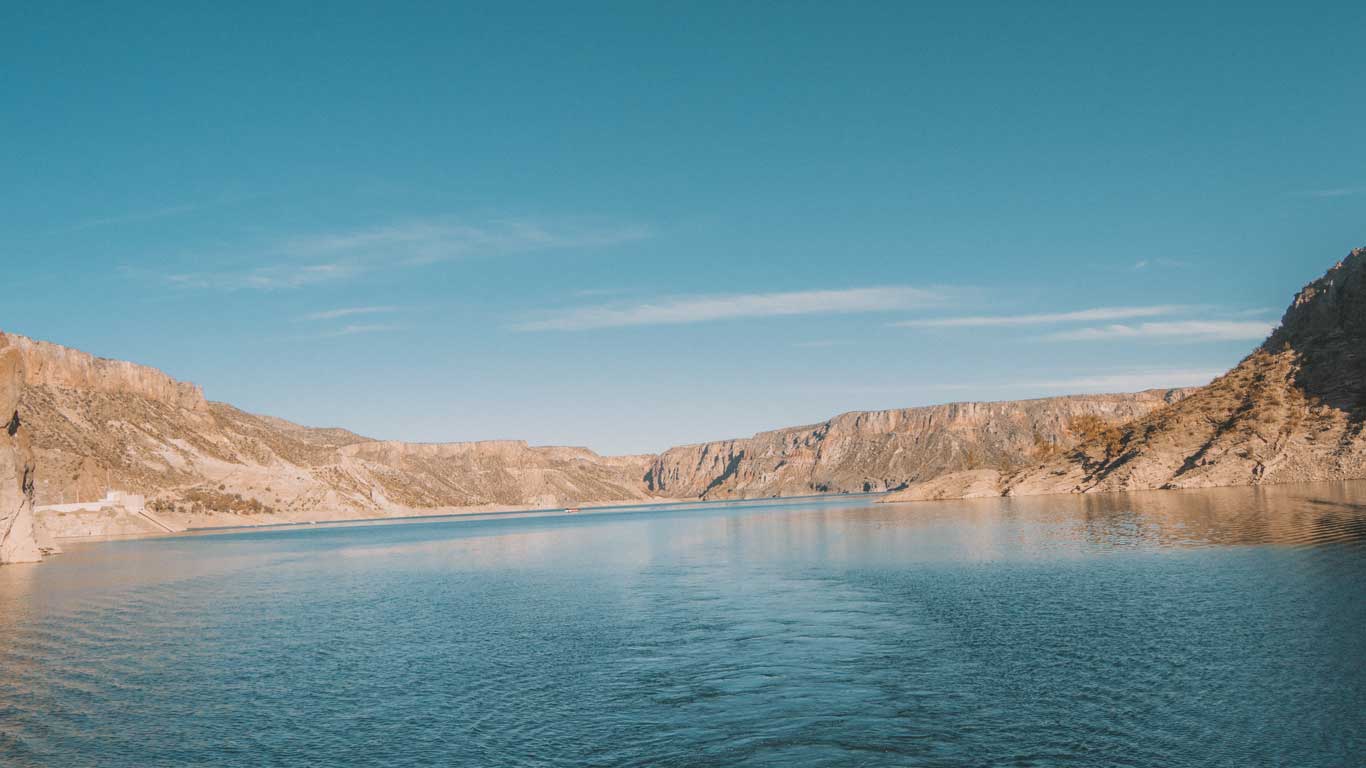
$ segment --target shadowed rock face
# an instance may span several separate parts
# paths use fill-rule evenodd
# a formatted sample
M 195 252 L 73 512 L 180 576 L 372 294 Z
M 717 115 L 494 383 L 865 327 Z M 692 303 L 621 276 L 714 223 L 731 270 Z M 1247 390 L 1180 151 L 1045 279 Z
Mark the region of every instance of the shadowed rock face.
M 1357 249 L 1324 276 L 1304 288 L 1284 315 L 1281 325 L 1260 349 L 1267 354 L 1280 355 L 1289 352 L 1295 355 L 1295 385 L 1307 395 L 1349 415 L 1359 422 L 1366 414 L 1366 249 Z
M 1193 488 L 1366 478 L 1366 437 L 1363 433 L 1366 395 L 1366 250 L 1357 250 L 1298 294 L 1276 331 L 1261 346 L 1228 373 L 1183 400 L 1088 441 L 1050 461 L 1001 477 L 996 491 L 1012 495 L 1097 492 L 1173 488 Z M 981 478 L 942 478 L 933 489 L 908 489 L 905 499 L 969 495 L 971 485 L 980 493 Z
M 20 402 L 25 373 L 23 356 L 6 335 L 0 333 L 0 564 L 38 561 L 40 557 L 33 530 L 33 488 L 34 466 L 27 428 L 20 417 Z

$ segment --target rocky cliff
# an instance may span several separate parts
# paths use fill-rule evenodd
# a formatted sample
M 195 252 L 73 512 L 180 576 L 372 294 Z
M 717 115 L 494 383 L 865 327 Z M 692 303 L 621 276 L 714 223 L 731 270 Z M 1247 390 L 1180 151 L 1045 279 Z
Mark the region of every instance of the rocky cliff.
M 0 564 L 35 561 L 41 558 L 33 530 L 34 475 L 35 471 L 33 455 L 30 447 L 28 427 L 21 415 L 20 401 L 25 381 L 24 356 L 8 336 L 0 333 Z
M 156 369 L 124 361 L 99 358 L 81 351 L 16 335 L 9 335 L 11 345 L 23 359 L 24 381 L 30 387 L 44 387 L 100 393 L 131 395 L 175 408 L 203 413 L 209 409 L 201 388 L 196 385 L 178 381 Z
M 750 438 L 674 448 L 658 456 L 603 457 L 583 447 L 533 447 L 522 441 L 422 444 L 372 440 L 345 430 L 311 428 L 204 400 L 201 390 L 148 367 L 102 359 L 52 344 L 11 336 L 7 346 L 23 428 L 10 437 L 32 440 L 32 459 L 16 458 L 18 468 L 37 465 L 27 484 L 37 498 L 40 534 L 98 530 L 102 512 L 88 507 L 114 489 L 147 497 L 145 512 L 112 516 L 107 532 L 120 532 L 132 525 L 178 528 L 441 513 L 494 508 L 525 508 L 674 499 L 760 497 L 895 489 L 968 467 L 980 472 L 1012 472 L 1075 444 L 1078 421 L 1104 425 L 1126 422 L 1182 399 L 1187 390 L 1160 390 L 1128 395 L 1077 396 L 1016 402 L 958 404 L 842 415 L 817 425 L 778 430 Z
M 986 486 L 981 475 L 940 477 L 935 483 L 913 486 L 897 498 L 906 500 L 986 495 L 988 485 L 998 494 L 1082 493 L 1167 488 L 1188 488 L 1366 478 L 1366 250 L 1357 250 L 1297 295 L 1275 333 L 1230 372 L 1179 402 L 1121 426 L 1101 430 L 1071 450 L 1021 471 L 1000 473 Z
M 152 512 L 179 526 L 225 525 L 437 513 L 485 506 L 524 507 L 650 499 L 641 482 L 647 457 L 604 458 L 581 448 L 534 448 L 520 441 L 426 445 L 373 441 L 342 429 L 315 429 L 243 412 L 223 403 L 197 403 L 188 390 L 155 382 L 147 390 L 126 386 L 99 388 L 68 387 L 69 378 L 46 379 L 23 389 L 21 405 L 32 424 L 38 468 L 36 488 L 39 505 L 62 505 L 99 500 L 110 488 L 146 495 Z
M 1084 416 L 1107 422 L 1126 422 L 1180 399 L 1190 390 L 1154 390 L 1135 394 L 1075 396 L 990 403 L 960 403 L 908 409 L 848 413 L 819 424 L 761 433 L 750 438 L 678 447 L 664 452 L 652 462 L 644 481 L 651 492 L 681 497 L 744 498 L 840 492 L 877 492 L 895 489 L 952 471 L 985 468 L 1007 470 L 1028 464 L 1078 441 L 1072 427 Z

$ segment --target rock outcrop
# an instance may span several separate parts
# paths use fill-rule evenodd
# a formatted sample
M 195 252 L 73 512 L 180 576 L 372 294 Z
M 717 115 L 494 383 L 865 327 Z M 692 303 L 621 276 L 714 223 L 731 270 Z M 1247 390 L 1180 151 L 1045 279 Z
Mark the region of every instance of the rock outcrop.
M 1260 347 L 1223 376 L 1179 402 L 1121 426 L 1109 428 L 1052 459 L 999 478 L 998 494 L 1021 495 L 1249 485 L 1366 478 L 1366 269 L 1366 250 L 1357 250 L 1299 293 L 1276 330 Z M 940 487 L 967 486 L 966 478 L 940 478 Z M 912 500 L 926 494 L 914 486 L 894 499 Z
M 49 379 L 23 390 L 23 407 L 32 425 L 39 470 L 36 486 L 39 505 L 63 505 L 100 500 L 111 488 L 145 495 L 152 513 L 176 526 L 234 525 L 454 512 L 483 507 L 540 507 L 652 499 L 641 483 L 649 457 L 603 457 L 581 448 L 531 447 L 524 442 L 504 441 L 429 445 L 374 441 L 342 429 L 315 429 L 241 411 L 226 404 L 207 402 L 201 407 L 175 387 L 85 389 L 55 384 Z
M 960 403 L 908 409 L 848 413 L 816 425 L 765 432 L 751 438 L 677 447 L 664 452 L 652 462 L 645 482 L 651 492 L 687 498 L 748 498 L 842 492 L 878 492 L 896 489 L 953 471 L 987 469 L 1005 472 L 1036 461 L 1078 441 L 1071 427 L 1084 416 L 1114 424 L 1128 421 L 1181 399 L 1192 390 L 1172 389 L 1117 395 L 1090 395 L 988 403 Z
M 31 387 L 45 387 L 113 394 L 126 394 L 165 404 L 171 407 L 204 413 L 209 409 L 200 386 L 178 381 L 156 369 L 124 361 L 99 358 L 84 352 L 47 342 L 37 341 L 22 336 L 10 335 L 11 345 L 23 359 L 25 383 Z
M 20 407 L 21 395 L 25 387 L 25 373 L 24 356 L 8 336 L 0 333 L 0 564 L 38 561 L 40 552 L 35 540 L 33 526 L 34 479 L 35 467 L 29 440 L 29 431 L 21 415 Z

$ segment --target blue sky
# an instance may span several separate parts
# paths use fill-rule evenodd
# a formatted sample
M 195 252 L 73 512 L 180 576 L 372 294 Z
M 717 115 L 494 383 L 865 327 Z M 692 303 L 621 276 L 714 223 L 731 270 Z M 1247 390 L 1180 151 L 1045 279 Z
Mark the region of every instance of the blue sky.
M 210 398 L 313 425 L 344 426 L 373 437 L 431 441 L 509 437 L 628 453 L 819 420 L 842 411 L 1198 383 L 1239 360 L 1278 317 L 1294 290 L 1366 240 L 1366 64 L 1359 53 L 1366 17 L 1361 3 L 823 3 L 611 4 L 297 4 L 152 2 L 95 8 L 57 3 L 10 5 L 0 28 L 1 328 L 160 368 L 203 385 Z

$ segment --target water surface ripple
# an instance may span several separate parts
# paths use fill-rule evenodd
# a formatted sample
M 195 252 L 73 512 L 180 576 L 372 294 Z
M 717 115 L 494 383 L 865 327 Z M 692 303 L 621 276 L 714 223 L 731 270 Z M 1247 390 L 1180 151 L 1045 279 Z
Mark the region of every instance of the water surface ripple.
M 887 506 L 847 499 L 232 533 L 80 545 L 42 565 L 0 568 L 0 764 L 7 766 L 722 766 L 1352 766 L 1366 764 L 1366 599 L 1366 483 Z

